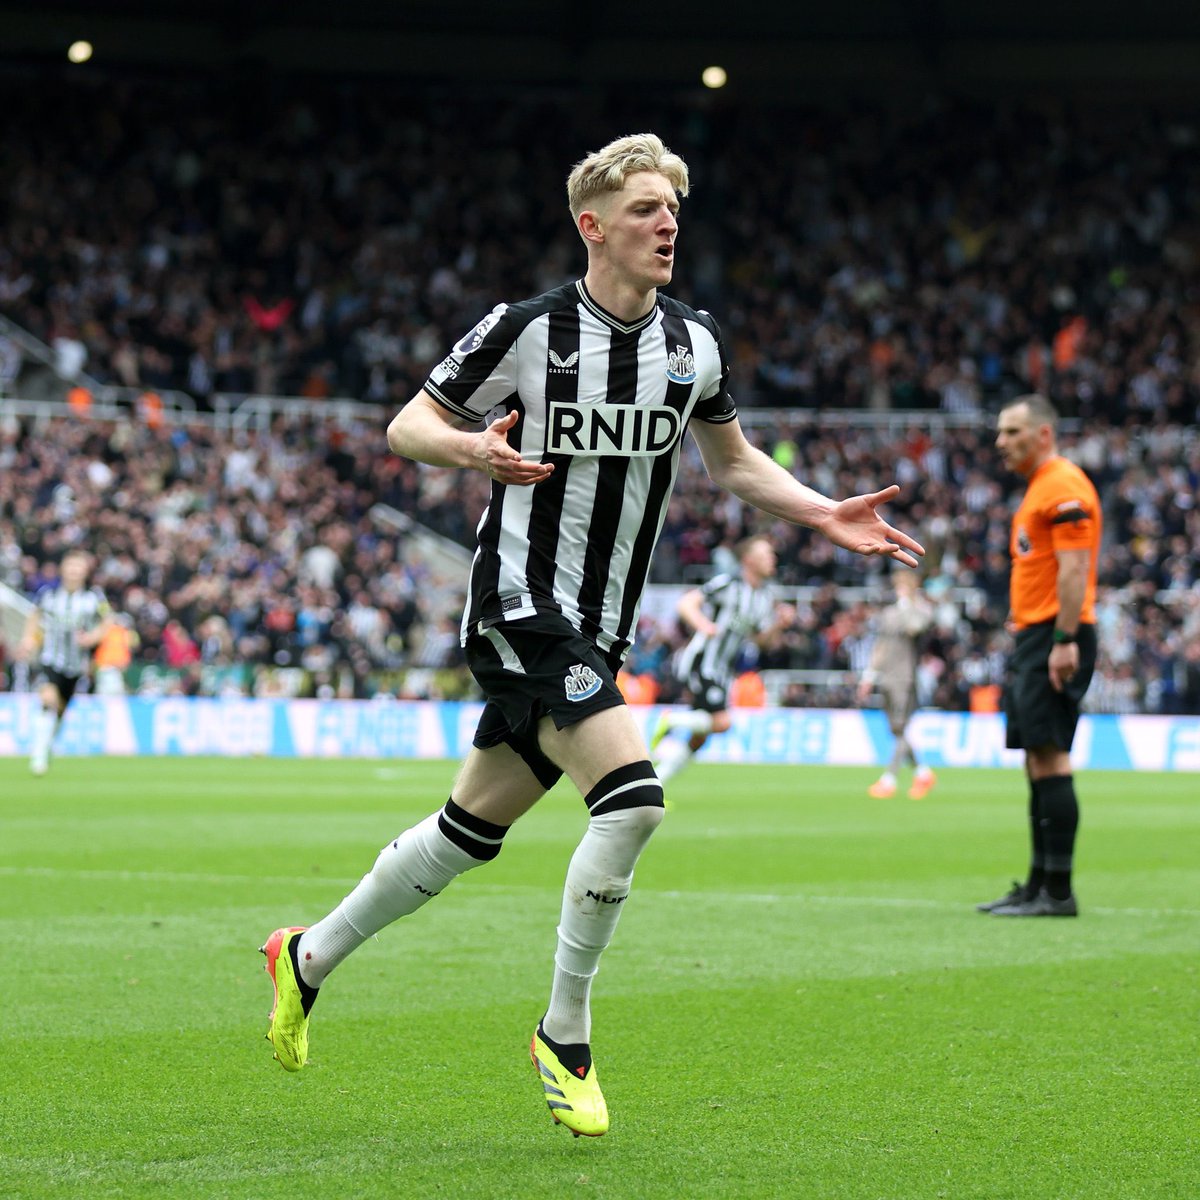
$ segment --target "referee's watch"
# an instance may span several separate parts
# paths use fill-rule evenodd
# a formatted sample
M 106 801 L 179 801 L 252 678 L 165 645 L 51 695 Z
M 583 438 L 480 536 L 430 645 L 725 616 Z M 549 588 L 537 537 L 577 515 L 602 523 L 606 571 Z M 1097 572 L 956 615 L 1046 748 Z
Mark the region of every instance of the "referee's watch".
M 1073 633 L 1069 633 L 1061 629 L 1055 628 L 1052 635 L 1054 644 L 1061 645 L 1075 644 L 1077 641 L 1077 634 Z

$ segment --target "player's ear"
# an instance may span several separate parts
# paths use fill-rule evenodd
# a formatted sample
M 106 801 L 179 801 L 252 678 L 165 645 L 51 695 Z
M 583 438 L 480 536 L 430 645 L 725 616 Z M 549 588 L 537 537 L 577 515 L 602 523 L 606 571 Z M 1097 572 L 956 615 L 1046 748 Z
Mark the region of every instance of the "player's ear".
M 585 210 L 580 215 L 577 222 L 579 231 L 586 242 L 593 244 L 601 244 L 604 240 L 604 231 L 599 213 L 593 210 Z

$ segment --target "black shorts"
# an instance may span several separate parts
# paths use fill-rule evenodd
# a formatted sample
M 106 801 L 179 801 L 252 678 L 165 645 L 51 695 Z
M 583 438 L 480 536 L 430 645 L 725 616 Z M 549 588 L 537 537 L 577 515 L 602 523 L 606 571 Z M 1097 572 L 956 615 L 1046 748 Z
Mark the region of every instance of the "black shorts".
M 1033 749 L 1050 744 L 1065 752 L 1070 750 L 1078 721 L 1081 702 L 1093 675 L 1097 653 L 1097 639 L 1094 625 L 1080 625 L 1077 634 L 1080 658 L 1078 672 L 1065 684 L 1062 692 L 1055 691 L 1049 682 L 1048 659 L 1053 643 L 1054 620 L 1049 620 L 1019 631 L 1009 661 L 1005 700 L 1007 726 L 1006 745 L 1014 749 Z
M 64 708 L 80 688 L 82 682 L 84 686 L 81 690 L 86 691 L 86 677 L 64 674 L 52 668 L 43 666 L 39 671 L 35 681 L 38 687 L 48 684 L 53 685 L 58 691 Z
M 728 707 L 728 686 L 696 670 L 691 670 L 683 680 L 693 709 L 713 713 L 726 711 Z
M 540 749 L 536 732 L 541 718 L 550 717 L 561 730 L 593 714 L 625 703 L 614 679 L 620 667 L 619 656 L 605 654 L 561 616 L 541 614 L 517 621 L 508 622 L 468 636 L 465 648 L 467 664 L 483 692 L 486 702 L 472 743 L 483 750 L 505 742 L 519 754 L 546 789 L 552 787 L 563 773 Z

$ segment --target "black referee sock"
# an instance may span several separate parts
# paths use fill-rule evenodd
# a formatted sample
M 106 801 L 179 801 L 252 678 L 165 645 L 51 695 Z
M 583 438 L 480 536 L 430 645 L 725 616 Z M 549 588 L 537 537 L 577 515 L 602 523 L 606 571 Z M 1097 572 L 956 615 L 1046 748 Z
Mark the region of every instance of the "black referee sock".
M 1071 774 L 1043 778 L 1038 781 L 1040 808 L 1040 825 L 1043 837 L 1045 873 L 1044 886 L 1051 897 L 1062 900 L 1070 897 L 1074 847 L 1080 814 Z
M 1026 896 L 1031 898 L 1037 894 L 1044 882 L 1045 870 L 1044 832 L 1041 822 L 1041 780 L 1030 780 L 1029 819 L 1031 843 L 1031 853 L 1029 874 L 1025 887 Z

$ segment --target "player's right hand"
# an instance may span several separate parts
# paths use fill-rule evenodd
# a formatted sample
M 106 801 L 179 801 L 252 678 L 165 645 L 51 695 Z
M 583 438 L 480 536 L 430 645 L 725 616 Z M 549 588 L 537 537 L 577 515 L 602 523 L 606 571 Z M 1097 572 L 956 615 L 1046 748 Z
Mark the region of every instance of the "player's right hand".
M 476 456 L 480 469 L 495 482 L 509 485 L 530 486 L 548 479 L 553 472 L 554 464 L 526 460 L 508 444 L 507 435 L 517 422 L 520 413 L 514 409 L 492 423 L 480 433 Z

